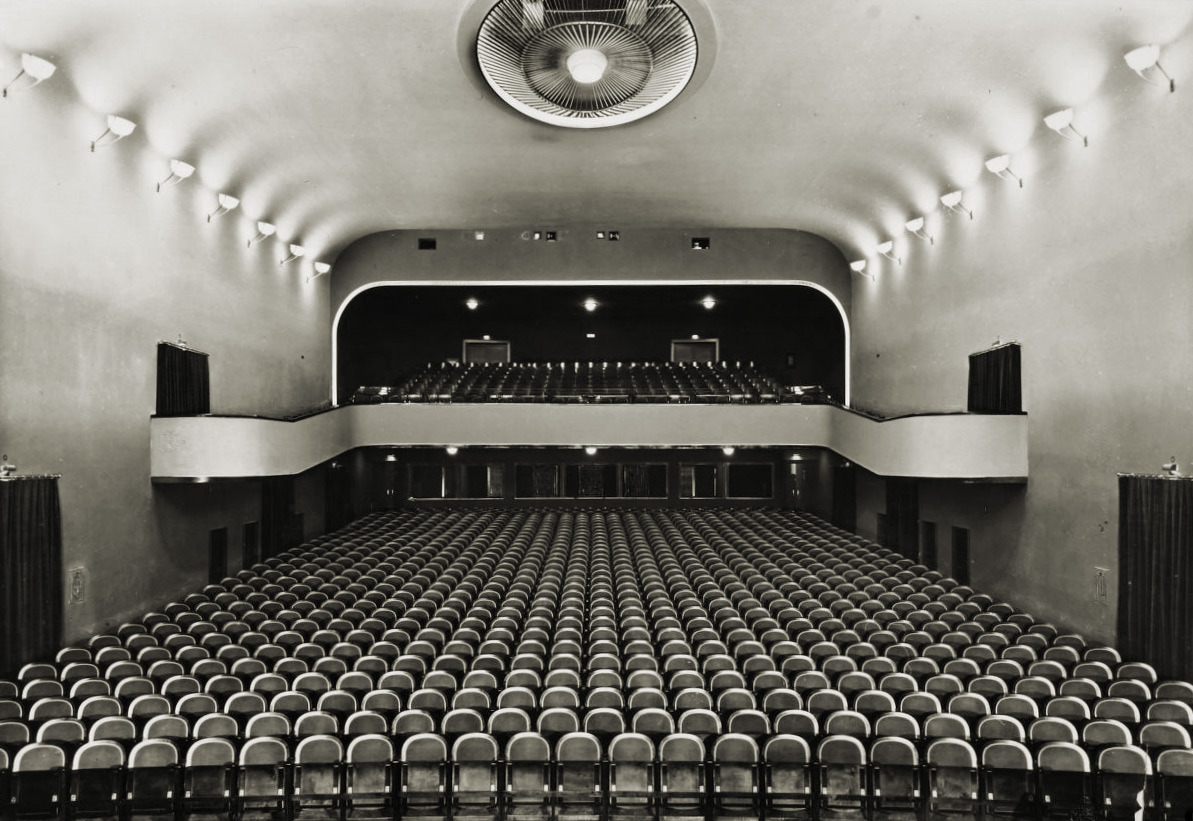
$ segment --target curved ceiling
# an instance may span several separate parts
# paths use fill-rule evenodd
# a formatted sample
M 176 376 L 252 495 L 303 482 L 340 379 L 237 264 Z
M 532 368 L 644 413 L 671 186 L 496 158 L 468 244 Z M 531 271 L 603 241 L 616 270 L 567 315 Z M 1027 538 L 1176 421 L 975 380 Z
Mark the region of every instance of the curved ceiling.
M 52 59 L 60 70 L 52 79 L 62 104 L 95 112 L 96 132 L 78 135 L 82 145 L 97 136 L 105 113 L 120 113 L 140 126 L 119 150 L 147 151 L 192 162 L 201 185 L 241 197 L 245 214 L 277 223 L 280 235 L 303 241 L 312 257 L 329 259 L 352 240 L 380 230 L 415 227 L 476 229 L 595 223 L 622 226 L 792 228 L 818 233 L 836 243 L 848 258 L 867 251 L 918 213 L 937 208 L 940 193 L 978 180 L 986 157 L 1020 150 L 1046 130 L 1041 117 L 1057 108 L 1098 104 L 1113 90 L 1138 81 L 1122 61 L 1123 52 L 1144 43 L 1174 44 L 1191 24 L 1193 3 L 1095 0 L 900 0 L 896 2 L 695 1 L 716 31 L 715 56 L 704 78 L 664 109 L 638 122 L 609 129 L 569 130 L 530 120 L 499 101 L 460 53 L 461 30 L 489 0 L 121 0 L 21 0 L 0 5 L 0 74 L 16 75 L 22 51 Z M 1186 78 L 1193 64 L 1187 41 L 1165 67 Z

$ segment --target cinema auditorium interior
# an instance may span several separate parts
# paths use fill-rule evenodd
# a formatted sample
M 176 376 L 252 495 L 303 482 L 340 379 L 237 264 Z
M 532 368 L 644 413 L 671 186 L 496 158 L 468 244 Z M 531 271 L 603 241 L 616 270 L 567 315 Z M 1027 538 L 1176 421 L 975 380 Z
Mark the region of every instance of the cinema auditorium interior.
M 1193 407 L 1193 4 L 1182 0 L 340 0 L 13 0 L 0 5 L 0 809 L 3 819 L 457 819 L 509 821 L 1023 818 L 1183 820 L 1193 815 Z

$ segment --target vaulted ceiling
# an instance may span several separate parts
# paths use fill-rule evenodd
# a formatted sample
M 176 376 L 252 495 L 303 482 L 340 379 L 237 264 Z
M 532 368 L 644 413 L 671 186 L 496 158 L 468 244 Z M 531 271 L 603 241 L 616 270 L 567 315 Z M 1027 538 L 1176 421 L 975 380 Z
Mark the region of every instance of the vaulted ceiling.
M 1070 105 L 1095 129 L 1117 87 L 1140 82 L 1122 61 L 1123 53 L 1144 43 L 1175 44 L 1193 22 L 1193 3 L 1093 0 L 680 0 L 697 24 L 701 52 L 694 79 L 678 100 L 641 121 L 606 129 L 572 130 L 537 122 L 509 108 L 485 85 L 471 57 L 477 25 L 494 0 L 121 0 L 9 0 L 0 11 L 0 83 L 18 72 L 22 51 L 41 55 L 59 65 L 51 83 L 64 104 L 95 114 L 82 143 L 101 132 L 105 113 L 121 114 L 139 125 L 120 150 L 153 151 L 163 162 L 177 156 L 195 165 L 197 183 L 241 197 L 245 214 L 277 223 L 279 236 L 301 238 L 312 254 L 329 259 L 352 240 L 376 231 L 397 228 L 501 228 L 580 224 L 621 226 L 794 228 L 818 233 L 836 243 L 848 258 L 868 251 L 918 213 L 937 208 L 942 192 L 975 184 L 988 157 L 1010 151 L 1030 174 L 1032 141 L 1055 138 L 1042 123 L 1043 115 Z M 1187 43 L 1164 61 L 1170 70 L 1193 66 Z

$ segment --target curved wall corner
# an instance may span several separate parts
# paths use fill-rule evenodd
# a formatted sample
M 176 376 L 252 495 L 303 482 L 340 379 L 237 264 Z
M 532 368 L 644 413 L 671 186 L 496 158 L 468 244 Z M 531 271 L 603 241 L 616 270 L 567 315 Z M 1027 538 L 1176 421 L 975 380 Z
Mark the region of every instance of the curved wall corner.
M 847 262 L 834 244 L 813 233 L 782 229 L 647 229 L 623 231 L 621 242 L 589 242 L 598 225 L 561 228 L 558 242 L 533 241 L 518 229 L 486 230 L 484 241 L 477 241 L 472 230 L 402 229 L 371 234 L 354 242 L 339 255 L 331 288 L 331 402 L 337 403 L 338 326 L 343 311 L 355 296 L 371 288 L 390 285 L 529 285 L 790 284 L 814 288 L 827 295 L 840 312 L 845 332 L 845 404 L 851 402 L 851 279 Z M 710 236 L 710 250 L 692 251 L 692 236 Z M 435 250 L 419 250 L 420 238 L 435 238 Z

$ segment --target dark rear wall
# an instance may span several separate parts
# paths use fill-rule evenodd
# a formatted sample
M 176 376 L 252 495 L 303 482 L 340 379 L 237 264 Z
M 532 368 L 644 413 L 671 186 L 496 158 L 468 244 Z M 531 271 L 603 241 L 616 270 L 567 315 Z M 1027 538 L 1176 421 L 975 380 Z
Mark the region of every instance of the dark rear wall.
M 339 370 L 342 401 L 361 385 L 393 385 L 426 363 L 460 358 L 462 339 L 481 339 L 486 333 L 496 340 L 510 340 L 513 361 L 668 361 L 671 339 L 687 339 L 694 335 L 719 338 L 721 360 L 752 361 L 787 384 L 823 385 L 835 400 L 844 398 L 845 349 L 844 330 L 838 310 L 823 293 L 805 286 L 753 286 L 502 286 L 485 288 L 452 286 L 385 286 L 364 291 L 346 307 L 339 325 Z M 598 300 L 598 309 L 590 314 L 582 305 L 588 297 Z M 718 304 L 710 311 L 700 301 L 711 294 Z M 475 311 L 464 306 L 470 296 L 481 302 Z

